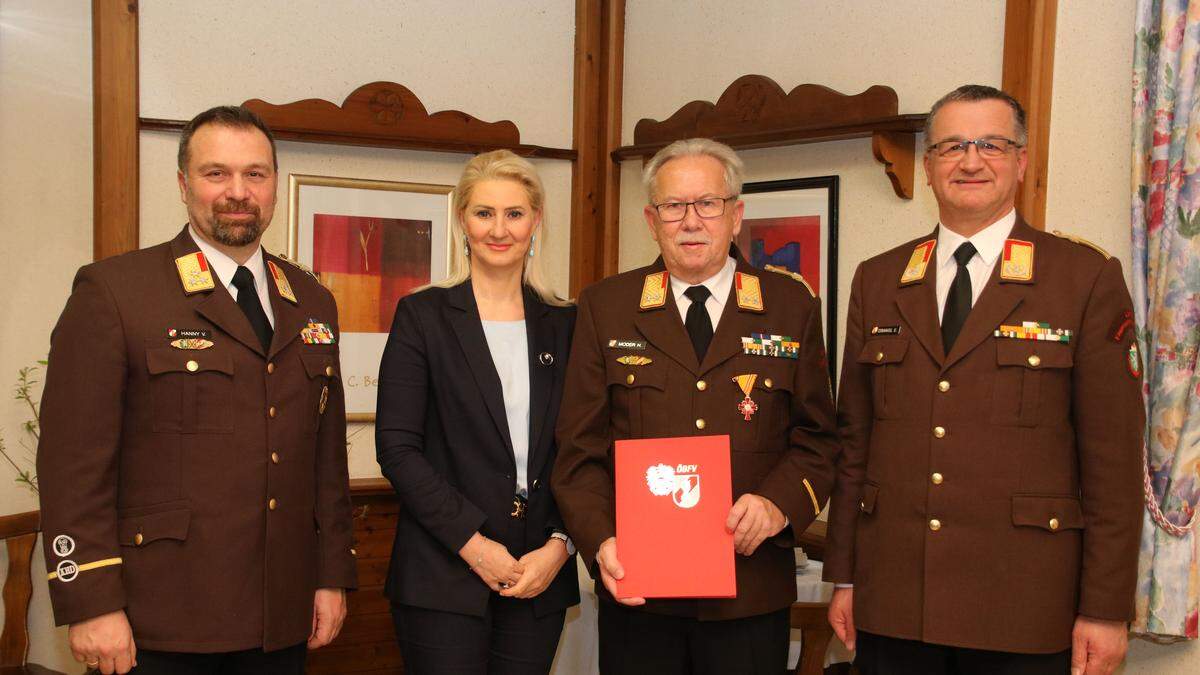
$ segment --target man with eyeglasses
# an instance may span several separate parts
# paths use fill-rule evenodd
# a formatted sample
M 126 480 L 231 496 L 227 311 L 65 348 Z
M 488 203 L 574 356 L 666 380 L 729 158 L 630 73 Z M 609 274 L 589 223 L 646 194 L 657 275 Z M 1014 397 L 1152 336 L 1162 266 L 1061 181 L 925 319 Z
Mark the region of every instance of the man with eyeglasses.
M 704 138 L 673 142 L 648 162 L 643 176 L 650 201 L 643 213 L 662 254 L 652 265 L 609 278 L 583 291 L 557 429 L 559 450 L 551 484 L 567 526 L 598 586 L 600 671 L 606 675 L 654 673 L 782 673 L 786 667 L 789 636 L 789 608 L 796 596 L 793 546 L 827 500 L 837 445 L 818 301 L 800 279 L 750 268 L 732 242 L 742 225 L 742 162 L 729 147 Z M 729 599 L 616 599 L 616 581 L 624 576 L 614 522 L 613 442 L 618 439 L 729 435 L 734 502 L 724 526 L 734 535 L 737 595 Z
M 852 283 L 838 411 L 843 448 L 831 503 L 825 579 L 837 583 L 829 620 L 848 647 L 857 648 L 856 666 L 864 674 L 1112 673 L 1124 658 L 1128 620 L 1132 618 L 1141 516 L 1141 449 L 1144 420 L 1140 360 L 1134 335 L 1131 300 L 1118 262 L 1087 241 L 1033 229 L 1015 211 L 1015 195 L 1026 166 L 1025 112 L 1010 95 L 991 87 L 966 84 L 937 101 L 926 120 L 924 168 L 940 210 L 935 231 L 860 264 Z

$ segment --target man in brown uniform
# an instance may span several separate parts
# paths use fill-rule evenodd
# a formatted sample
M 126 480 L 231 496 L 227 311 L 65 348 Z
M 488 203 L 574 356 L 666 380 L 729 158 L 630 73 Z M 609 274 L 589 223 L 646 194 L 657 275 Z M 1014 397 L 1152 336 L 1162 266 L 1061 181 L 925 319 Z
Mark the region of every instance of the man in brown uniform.
M 306 649 L 329 643 L 337 633 L 345 614 L 345 590 L 355 586 L 336 307 L 331 294 L 300 269 L 263 251 L 259 243 L 275 209 L 277 164 L 271 132 L 248 110 L 225 107 L 202 112 L 185 127 L 180 144 L 178 182 L 191 221 L 172 241 L 82 267 L 51 341 L 38 459 L 45 550 L 55 622 L 70 625 L 69 640 L 75 657 L 104 673 L 303 673 Z
M 1026 164 L 1024 111 L 1012 97 L 991 87 L 967 84 L 935 103 L 927 123 L 924 167 L 939 206 L 940 223 L 933 232 L 860 264 L 853 281 L 838 407 L 843 446 L 831 508 L 825 579 L 839 584 L 830 607 L 830 621 L 848 646 L 858 646 L 857 665 L 862 673 L 1110 673 L 1123 659 L 1133 604 L 1141 515 L 1141 448 L 1144 419 L 1131 301 L 1118 262 L 1089 244 L 1034 230 L 1014 212 L 1015 194 Z
M 644 215 L 663 255 L 652 265 L 609 278 L 583 291 L 558 427 L 559 452 L 551 484 L 570 533 L 598 584 L 600 669 L 604 673 L 781 673 L 787 665 L 788 608 L 795 598 L 793 543 L 820 511 L 828 494 L 837 446 L 818 302 L 802 281 L 749 267 L 731 244 L 742 224 L 742 163 L 729 147 L 700 138 L 669 145 L 648 163 L 644 175 L 650 201 Z M 725 525 L 735 535 L 737 596 L 733 599 L 615 600 L 615 580 L 623 577 L 614 524 L 613 442 L 622 439 L 729 434 L 734 503 Z

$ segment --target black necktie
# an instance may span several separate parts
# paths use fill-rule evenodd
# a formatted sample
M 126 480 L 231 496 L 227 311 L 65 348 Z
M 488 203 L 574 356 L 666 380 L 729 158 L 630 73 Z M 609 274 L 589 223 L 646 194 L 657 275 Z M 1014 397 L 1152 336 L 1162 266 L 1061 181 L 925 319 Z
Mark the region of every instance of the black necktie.
M 685 325 L 695 351 L 698 360 L 702 362 L 713 335 L 713 328 L 710 316 L 705 306 L 706 301 L 711 294 L 708 288 L 702 285 L 688 287 L 684 293 L 692 302 L 686 313 Z
M 972 287 L 967 265 L 976 253 L 976 248 L 968 241 L 960 245 L 953 255 L 957 264 L 957 271 L 946 298 L 941 326 L 945 353 L 949 354 L 952 346 L 959 334 L 972 307 Z
M 269 351 L 273 330 L 260 301 L 251 272 L 245 266 L 238 266 L 231 283 L 238 289 L 237 303 L 249 321 L 265 352 Z

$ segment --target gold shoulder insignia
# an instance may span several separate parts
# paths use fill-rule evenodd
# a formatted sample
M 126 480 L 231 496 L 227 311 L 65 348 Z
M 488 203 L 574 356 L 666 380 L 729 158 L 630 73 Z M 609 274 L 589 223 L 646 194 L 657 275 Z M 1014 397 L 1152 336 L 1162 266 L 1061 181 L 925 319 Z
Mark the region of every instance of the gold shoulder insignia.
M 928 240 L 916 246 L 903 272 L 899 284 L 904 285 L 922 280 L 925 275 L 927 267 L 936 245 L 936 240 Z
M 1092 249 L 1101 254 L 1106 260 L 1111 259 L 1111 255 L 1104 249 L 1098 245 L 1090 241 L 1077 236 L 1055 230 L 1051 233 L 1055 236 Z
M 768 271 L 774 272 L 782 275 L 787 276 L 800 283 L 807 289 L 811 296 L 816 297 L 816 294 L 809 283 L 804 278 L 801 274 L 793 272 L 785 268 L 769 264 L 764 267 Z
M 646 275 L 639 305 L 640 310 L 656 309 L 665 306 L 667 298 L 668 278 L 668 272 L 663 271 Z
M 277 257 L 310 276 L 319 283 L 321 283 L 319 276 L 309 267 L 298 261 L 292 260 L 287 256 L 282 254 L 278 254 Z
M 275 281 L 277 290 L 280 296 L 293 304 L 298 304 L 298 301 L 286 276 L 281 268 L 272 261 L 268 260 L 267 265 L 271 274 Z
M 756 312 L 764 312 L 764 305 L 759 278 L 757 276 L 738 272 L 735 276 L 736 298 L 739 309 Z
M 1034 267 L 1034 256 L 1035 248 L 1032 242 L 1009 238 L 1004 243 L 1002 253 L 1000 276 L 1001 281 L 1028 282 L 1033 281 Z
M 204 254 L 199 251 L 176 258 L 175 262 L 182 286 L 185 294 L 190 295 L 197 292 L 213 290 L 215 286 L 215 282 Z

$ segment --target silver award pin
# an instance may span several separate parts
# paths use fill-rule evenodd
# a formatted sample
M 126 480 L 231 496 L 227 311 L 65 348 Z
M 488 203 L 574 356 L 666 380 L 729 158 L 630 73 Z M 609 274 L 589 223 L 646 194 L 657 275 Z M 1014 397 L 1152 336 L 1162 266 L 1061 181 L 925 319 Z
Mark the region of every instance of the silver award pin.
M 540 363 L 544 366 L 549 366 L 554 363 L 554 359 L 553 355 L 548 352 L 542 352 L 539 356 Z

